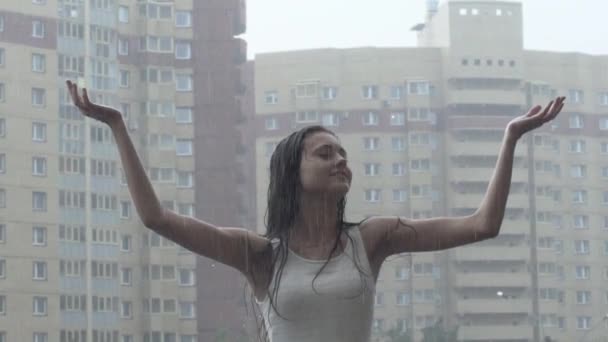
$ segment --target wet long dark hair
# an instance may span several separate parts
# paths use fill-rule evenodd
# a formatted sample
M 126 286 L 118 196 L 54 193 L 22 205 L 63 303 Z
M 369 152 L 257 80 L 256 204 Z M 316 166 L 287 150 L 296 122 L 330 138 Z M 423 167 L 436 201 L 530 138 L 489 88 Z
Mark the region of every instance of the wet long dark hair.
M 299 203 L 302 192 L 300 173 L 300 166 L 304 148 L 304 142 L 307 137 L 319 132 L 324 132 L 336 136 L 334 132 L 322 126 L 315 125 L 305 127 L 291 134 L 279 142 L 271 156 L 270 165 L 270 181 L 267 196 L 267 206 L 265 218 L 266 233 L 262 235 L 270 241 L 261 260 L 271 260 L 270 265 L 264 265 L 266 268 L 264 274 L 271 276 L 271 283 L 274 279 L 274 285 L 271 292 L 270 287 L 265 291 L 270 302 L 270 306 L 281 317 L 288 320 L 279 313 L 276 307 L 277 296 L 283 270 L 286 263 L 289 250 L 289 236 L 300 210 Z M 326 261 L 312 280 L 312 289 L 316 292 L 314 284 L 315 280 L 327 265 L 341 242 L 340 236 L 344 232 L 354 248 L 358 248 L 349 232 L 350 228 L 357 226 L 363 222 L 354 223 L 345 221 L 344 217 L 346 202 L 346 195 L 337 202 L 336 224 L 338 229 L 333 246 Z M 259 340 L 268 342 L 268 332 L 264 328 L 264 315 L 257 315 L 257 306 L 253 303 L 255 294 L 251 293 L 250 302 L 253 309 Z M 365 290 L 367 283 L 363 277 L 373 277 L 361 269 L 360 262 L 353 260 L 355 265 L 359 271 L 362 285 L 361 295 Z M 271 241 L 278 241 L 276 248 L 272 245 Z M 358 253 L 353 252 L 353 257 L 357 258 Z M 257 283 L 254 271 L 253 280 Z

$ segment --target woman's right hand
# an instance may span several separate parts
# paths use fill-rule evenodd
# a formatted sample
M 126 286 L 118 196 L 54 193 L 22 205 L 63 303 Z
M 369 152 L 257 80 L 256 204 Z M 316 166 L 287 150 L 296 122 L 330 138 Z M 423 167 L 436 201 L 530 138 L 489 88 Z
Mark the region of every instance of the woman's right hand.
M 89 99 L 86 88 L 83 88 L 83 93 L 82 98 L 79 94 L 77 85 L 68 80 L 66 83 L 74 104 L 81 112 L 84 115 L 112 126 L 121 121 L 122 119 L 122 114 L 116 109 L 92 103 Z

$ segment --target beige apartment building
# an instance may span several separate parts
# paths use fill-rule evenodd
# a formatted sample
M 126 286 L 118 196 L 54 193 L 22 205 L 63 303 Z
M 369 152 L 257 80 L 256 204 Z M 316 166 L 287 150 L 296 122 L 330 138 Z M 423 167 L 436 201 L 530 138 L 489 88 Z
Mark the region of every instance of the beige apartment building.
M 326 49 L 257 54 L 255 64 L 255 111 L 258 230 L 263 233 L 269 158 L 277 142 L 291 132 L 310 124 L 322 124 L 334 130 L 347 150 L 354 177 L 348 198 L 347 219 L 357 222 L 371 215 L 402 215 L 414 218 L 467 215 L 478 209 L 495 166 L 505 126 L 514 117 L 536 104 L 546 105 L 554 96 L 567 95 L 567 103 L 558 119 L 521 139 L 516 150 L 510 197 L 501 232 L 497 238 L 446 251 L 396 256 L 385 262 L 378 281 L 374 327 L 376 340 L 384 340 L 392 327 L 420 341 L 423 329 L 440 321 L 445 330 L 458 326 L 458 341 L 539 341 L 548 336 L 553 341 L 605 341 L 608 331 L 606 318 L 608 303 L 608 187 L 608 56 L 523 50 L 522 4 L 509 1 L 446 1 L 440 6 L 429 0 L 427 21 L 413 28 L 418 32 L 418 47 Z
M 222 211 L 225 205 L 237 205 L 239 196 L 234 182 L 235 174 L 221 170 L 234 170 L 237 161 L 225 158 L 208 140 L 235 150 L 238 143 L 238 103 L 234 98 L 243 93 L 238 66 L 246 60 L 246 44 L 235 37 L 245 31 L 245 6 L 242 0 L 211 1 L 207 0 L 141 1 L 114 0 L 3 0 L 0 4 L 0 342 L 181 342 L 210 341 L 227 332 L 236 341 L 242 329 L 241 302 L 229 299 L 239 288 L 227 286 L 235 276 L 151 231 L 142 225 L 127 189 L 117 149 L 109 127 L 83 117 L 72 105 L 64 86 L 67 78 L 87 87 L 92 101 L 122 109 L 130 135 L 163 206 L 186 215 L 201 216 L 224 225 L 241 225 L 249 214 L 244 206 L 238 215 Z M 203 180 L 211 174 L 214 184 L 203 184 Z M 220 193 L 224 202 L 211 201 Z

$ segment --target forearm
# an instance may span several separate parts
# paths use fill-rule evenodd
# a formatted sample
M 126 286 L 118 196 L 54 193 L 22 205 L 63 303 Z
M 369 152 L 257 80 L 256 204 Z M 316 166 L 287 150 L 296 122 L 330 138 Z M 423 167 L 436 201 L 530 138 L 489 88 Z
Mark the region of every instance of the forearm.
M 481 218 L 480 222 L 483 222 L 483 230 L 487 230 L 489 235 L 494 236 L 498 234 L 504 215 L 506 209 L 506 205 L 510 189 L 512 174 L 514 155 L 517 139 L 506 132 L 505 134 L 495 169 L 483 200 L 476 214 Z
M 128 187 L 136 209 L 140 218 L 147 227 L 158 222 L 162 216 L 162 208 L 157 197 L 130 138 L 125 124 L 123 120 L 119 120 L 110 125 L 114 135 L 115 140 L 117 144 Z

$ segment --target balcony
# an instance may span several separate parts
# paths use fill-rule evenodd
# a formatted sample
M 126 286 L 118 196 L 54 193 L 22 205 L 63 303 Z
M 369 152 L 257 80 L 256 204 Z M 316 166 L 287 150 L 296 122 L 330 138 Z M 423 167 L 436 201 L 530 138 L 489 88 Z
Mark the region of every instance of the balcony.
M 495 299 L 461 299 L 457 301 L 457 310 L 459 314 L 526 314 L 531 311 L 531 301 L 528 299 L 504 299 L 499 298 Z
M 459 273 L 455 281 L 455 286 L 460 287 L 529 287 L 531 282 L 530 276 L 528 273 L 520 272 L 513 273 L 507 272 L 498 273 L 498 272 L 485 272 L 481 273 Z
M 516 89 L 514 90 L 452 90 L 447 93 L 447 98 L 446 105 L 500 105 L 525 106 L 525 94 Z
M 491 261 L 524 261 L 529 259 L 530 252 L 527 247 L 520 247 L 518 246 L 514 247 L 491 246 L 487 247 L 461 247 L 454 250 L 452 257 L 453 260 L 458 261 L 478 261 L 482 260 Z
M 498 336 L 500 336 L 502 340 L 532 340 L 533 336 L 533 330 L 531 326 L 525 325 L 505 326 L 507 325 L 492 325 L 488 326 L 460 326 L 458 333 L 458 340 L 464 340 L 468 341 L 473 340 L 481 340 L 486 341 L 494 339 Z

